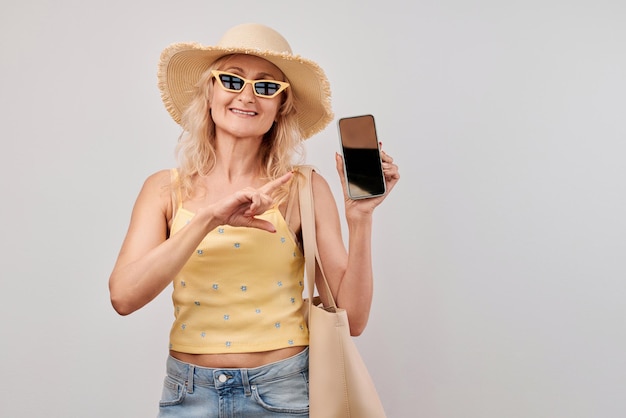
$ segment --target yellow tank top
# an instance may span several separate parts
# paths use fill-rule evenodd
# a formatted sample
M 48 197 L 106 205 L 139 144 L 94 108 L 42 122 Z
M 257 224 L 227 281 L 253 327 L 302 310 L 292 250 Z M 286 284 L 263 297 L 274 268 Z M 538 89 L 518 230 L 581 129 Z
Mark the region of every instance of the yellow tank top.
M 196 354 L 238 353 L 267 351 L 292 346 L 308 345 L 308 329 L 302 312 L 304 279 L 304 257 L 278 208 L 272 208 L 258 217 L 273 223 L 277 231 L 273 233 L 252 228 L 225 226 L 218 227 L 206 236 L 186 263 L 173 282 L 173 299 L 175 319 L 170 332 L 170 349 L 181 352 Z M 184 228 L 194 215 L 179 203 L 171 228 L 172 235 Z

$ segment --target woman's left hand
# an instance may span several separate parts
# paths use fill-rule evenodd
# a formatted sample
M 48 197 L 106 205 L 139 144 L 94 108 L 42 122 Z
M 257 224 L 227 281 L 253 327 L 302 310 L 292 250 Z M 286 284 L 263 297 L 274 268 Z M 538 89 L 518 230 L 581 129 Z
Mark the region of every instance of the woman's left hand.
M 341 181 L 345 202 L 346 214 L 352 213 L 358 213 L 371 214 L 375 208 L 386 198 L 393 189 L 400 178 L 399 170 L 392 157 L 385 152 L 381 150 L 380 154 L 381 156 L 383 172 L 385 178 L 386 192 L 384 195 L 371 198 L 357 199 L 353 199 L 349 197 L 346 184 L 343 160 L 341 155 L 336 154 L 336 167 Z

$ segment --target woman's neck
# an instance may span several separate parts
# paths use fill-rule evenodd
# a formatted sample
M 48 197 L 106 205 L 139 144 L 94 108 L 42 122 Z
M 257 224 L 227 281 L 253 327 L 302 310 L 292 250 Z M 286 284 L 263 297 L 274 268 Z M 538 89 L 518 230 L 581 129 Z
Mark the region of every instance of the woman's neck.
M 241 139 L 216 141 L 216 163 L 213 172 L 224 181 L 230 183 L 247 178 L 255 178 L 259 176 L 261 169 L 260 150 L 262 138 L 256 139 Z

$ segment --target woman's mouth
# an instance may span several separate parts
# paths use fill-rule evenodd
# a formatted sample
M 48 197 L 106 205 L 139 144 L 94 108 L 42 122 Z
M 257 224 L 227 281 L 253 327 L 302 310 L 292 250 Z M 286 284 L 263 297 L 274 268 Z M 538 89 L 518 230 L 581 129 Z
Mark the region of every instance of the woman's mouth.
M 250 111 L 246 111 L 238 109 L 233 108 L 229 109 L 234 113 L 247 116 L 255 116 L 256 114 L 256 112 Z

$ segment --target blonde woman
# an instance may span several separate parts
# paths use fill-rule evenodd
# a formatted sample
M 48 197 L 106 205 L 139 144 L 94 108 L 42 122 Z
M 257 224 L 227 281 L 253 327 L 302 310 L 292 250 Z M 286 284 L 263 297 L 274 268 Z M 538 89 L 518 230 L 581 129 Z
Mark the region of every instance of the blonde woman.
M 169 286 L 173 286 L 174 321 L 170 333 L 170 351 L 159 416 L 212 417 L 248 416 L 263 417 L 308 416 L 308 329 L 301 311 L 304 261 L 300 245 L 300 223 L 293 165 L 304 140 L 323 129 L 332 119 L 329 82 L 321 68 L 313 62 L 293 54 L 287 41 L 273 29 L 255 23 L 232 27 L 215 47 L 183 42 L 164 49 L 159 66 L 159 86 L 166 109 L 185 130 L 178 143 L 179 168 L 154 173 L 145 182 L 134 206 L 130 225 L 109 282 L 112 305 L 119 314 L 127 315 L 143 307 Z M 349 228 L 349 251 L 343 246 L 338 209 L 326 181 L 314 172 L 312 183 L 315 200 L 317 238 L 321 261 L 337 304 L 347 310 L 353 336 L 361 334 L 367 323 L 372 299 L 371 234 L 373 209 L 386 197 L 358 200 L 344 199 L 346 220 Z M 389 156 L 382 152 L 388 194 L 399 179 L 398 169 Z M 336 155 L 337 168 L 343 184 L 342 160 Z

